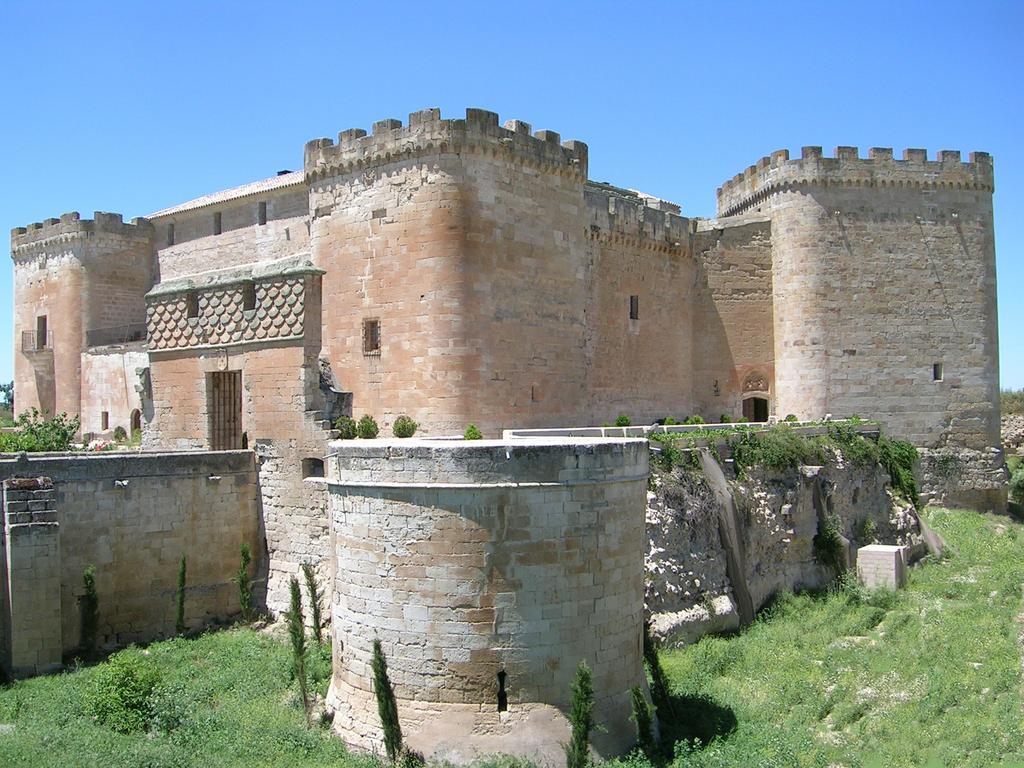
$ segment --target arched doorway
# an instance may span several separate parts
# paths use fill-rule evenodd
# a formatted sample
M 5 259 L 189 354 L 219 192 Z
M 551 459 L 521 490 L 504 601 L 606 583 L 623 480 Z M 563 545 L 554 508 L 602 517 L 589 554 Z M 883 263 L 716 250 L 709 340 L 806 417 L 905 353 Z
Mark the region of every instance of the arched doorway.
M 770 410 L 770 401 L 769 382 L 767 376 L 760 372 L 756 371 L 748 374 L 743 383 L 742 406 L 742 416 L 751 422 L 768 422 Z
M 141 433 L 142 424 L 141 421 L 141 413 L 137 408 L 131 412 L 130 421 L 131 428 L 130 429 L 130 434 L 133 438 L 137 432 Z

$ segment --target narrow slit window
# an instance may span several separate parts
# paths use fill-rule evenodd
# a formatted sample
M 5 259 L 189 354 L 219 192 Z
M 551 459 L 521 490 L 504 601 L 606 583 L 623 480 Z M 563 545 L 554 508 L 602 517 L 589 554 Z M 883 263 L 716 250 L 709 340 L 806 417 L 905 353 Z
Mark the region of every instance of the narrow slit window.
M 939 382 L 943 380 L 943 362 L 934 362 L 932 368 L 932 375 L 933 381 Z
M 167 237 L 166 242 L 167 246 L 173 246 L 175 243 L 175 229 L 173 223 L 169 223 L 167 230 Z
M 101 431 L 107 431 L 109 428 L 109 411 L 101 411 Z
M 363 321 L 363 332 L 362 336 L 363 344 L 363 351 L 364 355 L 379 355 L 381 350 L 381 344 L 380 321 L 376 319 L 368 319 Z
M 254 310 L 256 307 L 256 294 L 255 285 L 252 283 L 244 283 L 242 290 L 242 298 L 243 310 L 248 311 Z
M 629 316 L 631 320 L 639 320 L 639 295 L 631 295 L 629 305 Z
M 498 690 L 497 699 L 497 712 L 503 712 L 508 710 L 508 703 L 506 687 L 506 672 L 502 670 L 497 673 Z
M 213 215 L 213 234 L 218 235 L 222 233 L 222 214 L 219 212 L 215 212 Z
M 38 350 L 46 349 L 48 345 L 47 343 L 48 331 L 48 315 L 39 315 L 37 319 L 35 347 Z
M 193 292 L 189 292 L 186 297 L 186 314 L 188 318 L 195 318 L 199 317 L 199 298 L 197 293 Z
M 257 217 L 259 225 L 265 225 L 267 222 L 267 202 L 259 202 L 257 209 Z

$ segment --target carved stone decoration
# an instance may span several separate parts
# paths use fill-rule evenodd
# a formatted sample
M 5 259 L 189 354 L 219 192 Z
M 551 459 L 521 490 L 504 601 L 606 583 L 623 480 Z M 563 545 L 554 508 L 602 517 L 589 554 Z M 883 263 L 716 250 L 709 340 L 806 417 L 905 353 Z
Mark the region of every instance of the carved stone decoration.
M 745 378 L 742 388 L 744 392 L 765 392 L 769 391 L 769 386 L 767 378 L 762 372 L 752 372 Z

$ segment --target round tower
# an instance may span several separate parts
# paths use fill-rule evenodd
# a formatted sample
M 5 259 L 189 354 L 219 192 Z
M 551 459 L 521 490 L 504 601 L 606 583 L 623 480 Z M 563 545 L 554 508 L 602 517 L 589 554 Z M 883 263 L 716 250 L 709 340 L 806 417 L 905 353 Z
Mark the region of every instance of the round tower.
M 998 374 L 994 245 L 992 227 L 993 170 L 990 155 L 972 152 L 969 162 L 961 162 L 960 152 L 943 151 L 931 162 L 924 150 L 907 149 L 899 161 L 888 148 L 874 148 L 862 159 L 854 147 L 838 147 L 834 157 L 824 157 L 820 147 L 804 147 L 801 158 L 792 160 L 784 150 L 762 159 L 719 189 L 719 214 L 724 216 L 761 211 L 769 214 L 772 228 L 775 372 L 774 413 L 780 419 L 791 413 L 802 419 L 854 415 L 879 418 L 892 433 L 926 447 L 951 443 L 977 449 L 998 445 Z
M 606 730 L 593 735 L 593 747 L 602 757 L 622 753 L 635 742 L 635 727 L 630 720 L 629 688 L 645 684 L 642 659 L 644 520 L 648 451 L 644 440 L 550 439 L 525 441 L 344 441 L 332 443 L 328 467 L 329 507 L 335 569 L 333 614 L 334 660 L 328 703 L 335 711 L 334 727 L 349 744 L 380 751 L 381 734 L 371 670 L 373 640 L 381 640 L 407 745 L 431 757 L 463 764 L 480 755 L 500 752 L 524 755 L 543 763 L 564 761 L 563 745 L 569 741 L 568 710 L 571 683 L 578 664 L 584 660 L 594 673 L 595 721 Z

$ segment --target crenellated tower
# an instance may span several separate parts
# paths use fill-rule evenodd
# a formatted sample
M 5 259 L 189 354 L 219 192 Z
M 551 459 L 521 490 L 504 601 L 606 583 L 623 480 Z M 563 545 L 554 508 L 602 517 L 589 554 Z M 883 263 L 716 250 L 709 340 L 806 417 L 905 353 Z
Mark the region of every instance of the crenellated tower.
M 872 148 L 864 159 L 854 147 L 837 147 L 834 157 L 824 157 L 820 147 L 804 147 L 800 159 L 790 159 L 787 151 L 774 152 L 732 179 L 717 192 L 720 216 L 760 212 L 770 216 L 772 229 L 775 372 L 774 411 L 779 418 L 791 413 L 803 419 L 856 414 L 880 418 L 891 432 L 929 449 L 949 446 L 980 452 L 999 445 L 998 348 L 992 197 L 994 188 L 992 159 L 987 153 L 975 152 L 963 163 L 959 152 L 943 151 L 930 161 L 925 150 L 909 149 L 897 160 L 889 148 Z
M 105 344 L 112 339 L 144 338 L 145 308 L 144 294 L 152 284 L 152 226 L 144 218 L 125 223 L 120 214 L 96 212 L 93 219 L 82 219 L 77 211 L 11 231 L 11 248 L 15 278 L 15 383 L 19 410 L 35 407 L 50 413 L 82 414 L 82 351 L 88 347 Z

